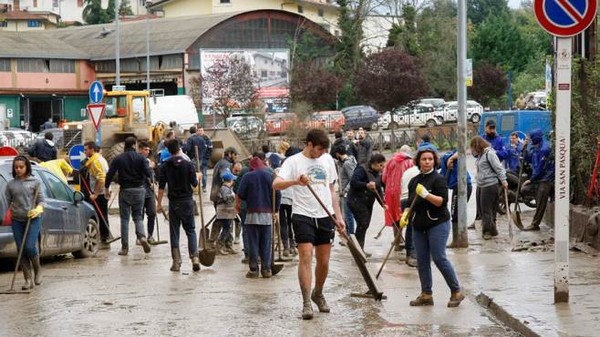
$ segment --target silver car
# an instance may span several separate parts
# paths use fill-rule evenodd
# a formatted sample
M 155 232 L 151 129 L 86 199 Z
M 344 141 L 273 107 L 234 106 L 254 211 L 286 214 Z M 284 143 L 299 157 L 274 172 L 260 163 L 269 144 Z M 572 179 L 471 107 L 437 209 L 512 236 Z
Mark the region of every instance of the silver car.
M 467 119 L 474 123 L 479 123 L 480 120 L 484 110 L 482 105 L 477 102 L 473 100 L 467 100 L 466 106 L 467 114 Z M 449 101 L 444 108 L 443 113 L 444 122 L 456 122 L 458 117 L 458 101 Z
M 71 253 L 78 258 L 90 257 L 96 254 L 99 248 L 100 237 L 98 225 L 98 216 L 91 205 L 83 201 L 83 194 L 75 191 L 59 178 L 46 169 L 32 163 L 33 175 L 42 181 L 42 192 L 45 198 L 45 205 L 42 217 L 40 237 L 38 239 L 39 250 L 42 257 Z M 10 224 L 0 223 L 0 258 L 17 258 L 17 250 Z M 12 180 L 12 158 L 0 158 L 0 214 L 5 214 L 8 207 L 5 192 L 8 181 Z

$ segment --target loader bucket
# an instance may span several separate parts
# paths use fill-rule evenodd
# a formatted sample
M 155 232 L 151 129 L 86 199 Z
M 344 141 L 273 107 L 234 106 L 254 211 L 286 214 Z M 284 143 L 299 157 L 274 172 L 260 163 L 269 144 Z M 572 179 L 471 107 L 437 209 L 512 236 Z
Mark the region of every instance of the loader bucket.
M 235 133 L 231 130 L 227 128 L 221 129 L 213 128 L 204 129 L 206 134 L 211 140 L 213 145 L 213 149 L 210 162 L 211 168 L 218 161 L 223 157 L 224 149 L 231 146 L 235 148 L 239 152 L 238 157 L 241 161 L 241 159 L 248 158 L 251 154 L 244 144 Z

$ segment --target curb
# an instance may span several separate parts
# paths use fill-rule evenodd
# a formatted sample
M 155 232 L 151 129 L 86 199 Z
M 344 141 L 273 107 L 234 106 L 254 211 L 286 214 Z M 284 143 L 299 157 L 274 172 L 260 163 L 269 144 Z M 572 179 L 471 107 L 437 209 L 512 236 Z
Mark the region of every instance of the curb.
M 534 332 L 526 323 L 513 316 L 501 306 L 494 301 L 494 299 L 483 293 L 479 293 L 476 297 L 476 301 L 484 308 L 488 310 L 493 316 L 505 325 L 510 328 L 526 337 L 542 337 L 538 333 Z

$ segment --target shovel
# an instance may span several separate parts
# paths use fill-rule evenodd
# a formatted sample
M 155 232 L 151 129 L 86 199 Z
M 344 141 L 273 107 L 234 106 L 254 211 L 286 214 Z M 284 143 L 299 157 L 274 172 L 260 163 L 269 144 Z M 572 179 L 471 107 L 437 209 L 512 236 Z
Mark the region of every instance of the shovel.
M 209 235 L 209 230 L 205 226 L 204 218 L 203 214 L 202 193 L 200 186 L 198 186 L 199 206 L 199 210 L 201 223 L 201 227 L 199 235 L 201 249 L 199 253 L 199 257 L 200 263 L 204 266 L 212 266 L 215 260 L 216 252 L 207 248 L 207 238 Z M 197 164 L 198 171 L 200 167 L 198 147 L 195 147 L 195 152 Z
M 168 241 L 160 239 L 160 234 L 159 225 L 158 216 L 155 217 L 157 236 L 157 240 L 150 244 L 155 245 L 164 244 L 168 243 Z M 155 200 L 158 201 L 158 198 L 154 186 L 155 188 L 155 185 L 153 181 L 151 184 L 154 196 L 155 196 Z M 162 212 L 165 219 L 168 223 L 168 219 L 167 216 L 165 212 Z
M 402 236 L 402 228 L 398 228 L 397 234 L 392 242 L 391 246 L 377 274 L 376 275 L 376 279 L 378 279 L 394 248 L 398 241 Z M 416 195 L 411 203 L 407 217 L 410 219 L 412 215 L 415 203 L 419 196 L 417 195 Z
M 28 289 L 15 290 L 14 287 L 16 277 L 23 253 L 26 240 L 30 226 L 31 218 L 28 217 L 23 237 L 21 241 L 21 245 L 18 254 L 14 272 L 12 278 L 10 289 L 7 291 L 0 291 L 0 294 L 28 294 L 32 290 Z M 38 189 L 36 187 L 34 194 L 34 199 L 33 197 L 34 205 L 37 198 L 38 193 Z
M 524 230 L 524 228 L 520 215 L 521 211 L 519 203 L 520 203 L 520 194 L 522 174 L 524 164 L 524 160 L 522 159 L 521 158 L 520 163 L 517 191 L 516 195 L 515 206 L 514 210 L 511 215 L 516 227 L 520 229 L 520 230 Z M 510 214 L 510 211 L 508 211 L 508 199 L 507 202 L 507 210 Z
M 272 191 L 272 201 L 273 223 L 272 227 L 271 250 L 271 259 L 272 257 L 271 269 L 272 275 L 276 275 L 283 269 L 284 265 L 275 263 L 275 255 L 274 257 L 275 243 L 274 239 L 275 237 L 275 227 L 279 228 L 278 223 L 278 219 L 275 214 L 276 210 L 275 200 L 276 196 L 276 192 L 274 188 L 271 187 Z M 281 259 L 281 248 L 279 245 L 279 259 Z M 279 243 L 281 239 L 281 235 L 278 235 L 279 239 Z
M 109 244 L 121 239 L 121 237 L 113 237 L 112 233 L 110 232 L 110 228 L 107 221 L 104 216 L 99 207 L 95 199 L 91 199 L 91 197 L 90 196 L 90 200 L 91 200 L 97 214 L 98 214 L 102 221 L 101 220 L 102 225 L 104 225 L 107 230 L 109 234 L 109 239 L 106 240 L 106 243 Z M 87 179 L 79 179 L 81 180 L 88 193 L 91 196 L 92 192 L 86 180 Z
M 512 242 L 513 237 L 512 224 L 512 219 L 511 212 L 509 207 L 506 208 L 507 212 L 508 226 L 509 233 L 509 237 Z M 508 205 L 508 193 L 507 189 L 503 188 L 504 190 L 504 194 L 506 205 Z

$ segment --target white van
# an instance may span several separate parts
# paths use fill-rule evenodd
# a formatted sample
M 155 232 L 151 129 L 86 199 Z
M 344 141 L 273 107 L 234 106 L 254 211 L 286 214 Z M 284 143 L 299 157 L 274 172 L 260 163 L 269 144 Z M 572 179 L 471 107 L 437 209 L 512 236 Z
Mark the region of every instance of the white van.
M 157 96 L 149 98 L 150 108 L 150 115 L 151 125 L 155 125 L 159 122 L 163 122 L 168 125 L 171 121 L 175 121 L 183 129 L 189 129 L 189 127 L 197 125 L 199 121 L 198 114 L 195 106 L 191 97 L 187 95 L 174 95 L 172 96 Z

